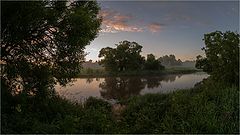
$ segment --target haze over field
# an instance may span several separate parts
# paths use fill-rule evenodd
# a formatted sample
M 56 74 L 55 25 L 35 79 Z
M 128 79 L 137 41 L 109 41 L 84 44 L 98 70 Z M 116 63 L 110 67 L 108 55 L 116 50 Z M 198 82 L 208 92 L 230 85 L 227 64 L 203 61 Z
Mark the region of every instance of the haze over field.
M 100 49 L 107 46 L 114 47 L 119 42 L 125 40 L 134 41 L 143 46 L 143 51 L 142 53 L 145 57 L 147 53 L 152 53 L 159 57 L 164 55 L 175 54 L 176 58 L 183 61 L 188 60 L 195 60 L 197 55 L 204 55 L 200 48 L 204 47 L 203 34 L 218 30 L 223 31 L 239 31 L 239 22 L 238 18 L 239 14 L 239 5 L 238 1 L 201 1 L 173 1 L 169 2 L 163 1 L 153 1 L 149 2 L 145 1 L 99 1 L 101 8 L 100 14 L 103 18 L 101 29 L 102 29 L 98 36 L 85 50 L 90 53 L 86 56 L 86 60 L 92 59 L 94 61 L 99 59 L 98 56 Z

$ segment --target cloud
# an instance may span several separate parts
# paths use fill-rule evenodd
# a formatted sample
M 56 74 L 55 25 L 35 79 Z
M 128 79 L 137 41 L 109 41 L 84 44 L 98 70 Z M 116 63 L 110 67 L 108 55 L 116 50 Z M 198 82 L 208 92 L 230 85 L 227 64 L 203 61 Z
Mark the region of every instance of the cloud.
M 156 22 L 148 23 L 144 23 L 144 21 L 140 21 L 135 18 L 134 16 L 127 14 L 127 15 L 108 8 L 106 8 L 101 10 L 99 16 L 103 17 L 102 18 L 102 23 L 101 30 L 100 32 L 105 33 L 109 33 L 128 32 L 140 32 L 149 31 L 153 33 L 159 32 L 164 25 Z M 140 22 L 138 23 L 136 25 L 136 22 Z
M 124 15 L 116 11 L 109 9 L 104 9 L 102 10 L 101 10 L 99 15 L 101 16 L 103 20 L 102 23 L 102 28 L 101 32 L 108 33 L 126 32 L 142 32 L 143 30 L 144 29 L 136 25 L 132 24 L 131 23 L 132 20 L 134 20 L 134 17 L 130 15 Z
M 152 33 L 159 32 L 161 29 L 162 25 L 158 23 L 152 23 L 147 26 L 149 31 L 154 32 Z

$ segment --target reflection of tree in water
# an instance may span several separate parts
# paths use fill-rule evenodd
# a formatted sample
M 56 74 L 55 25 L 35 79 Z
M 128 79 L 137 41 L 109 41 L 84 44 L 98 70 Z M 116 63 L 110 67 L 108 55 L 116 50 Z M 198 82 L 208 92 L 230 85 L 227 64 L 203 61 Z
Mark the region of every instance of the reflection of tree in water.
M 86 78 L 86 83 L 90 84 L 91 83 L 93 82 L 94 78 Z M 100 78 L 95 78 L 95 79 L 97 82 L 100 81 Z
M 100 81 L 100 78 L 96 78 L 96 81 Z
M 129 98 L 129 97 L 134 95 L 138 95 L 139 93 L 145 86 L 141 78 L 137 77 L 130 77 L 132 78 L 126 77 L 115 78 L 113 77 L 112 77 L 105 78 L 105 81 L 99 84 L 99 86 L 102 90 L 100 92 L 102 97 L 106 99 L 114 99 Z
M 161 86 L 161 82 L 173 82 L 177 79 L 175 78 L 179 78 L 183 75 L 178 74 L 180 75 L 168 75 L 160 76 L 146 77 L 144 78 L 145 82 L 145 85 L 147 85 L 147 88 L 152 89 L 152 88 L 156 88 L 160 86 Z
M 149 89 L 157 88 L 157 87 L 161 86 L 161 82 L 163 81 L 168 82 L 174 82 L 177 77 L 179 78 L 182 76 L 180 75 L 167 75 L 165 76 L 155 76 L 140 78 L 142 77 L 119 77 L 117 78 L 113 77 L 109 77 L 105 78 L 105 80 L 99 84 L 99 87 L 103 90 L 100 90 L 101 96 L 106 99 L 120 99 L 124 98 L 125 99 L 130 97 L 131 96 L 135 95 L 139 95 L 140 91 L 146 87 Z
M 156 87 L 156 88 L 160 86 L 161 84 L 161 78 L 159 77 L 147 77 L 145 78 L 146 82 L 145 80 L 145 85 L 147 85 L 147 88 L 151 88 L 151 89 Z
M 86 83 L 91 84 L 89 83 L 93 82 L 93 78 L 87 78 L 86 81 Z
M 181 77 L 182 75 L 181 74 L 177 74 L 177 75 L 172 74 L 172 75 L 161 76 L 160 78 L 163 79 L 160 81 L 169 82 L 174 82 L 176 79 Z

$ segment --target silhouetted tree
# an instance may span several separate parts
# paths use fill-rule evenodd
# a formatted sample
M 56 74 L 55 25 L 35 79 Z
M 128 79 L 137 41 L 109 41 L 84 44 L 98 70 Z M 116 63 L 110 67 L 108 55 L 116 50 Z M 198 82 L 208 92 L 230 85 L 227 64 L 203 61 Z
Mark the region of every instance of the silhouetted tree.
M 132 70 L 141 69 L 144 61 L 144 58 L 140 55 L 142 47 L 142 46 L 135 42 L 123 41 L 118 44 L 115 45 L 118 47 L 114 48 L 108 47 L 100 49 L 99 58 L 103 58 L 100 62 L 100 64 L 104 65 L 105 69 L 109 71 L 120 71 Z
M 2 73 L 4 82 L 1 82 L 7 85 L 10 92 L 17 92 L 16 87 L 22 88 L 21 92 L 26 94 L 33 93 L 45 97 L 44 95 L 51 87 L 53 90 L 54 83 L 58 82 L 63 85 L 67 83 L 80 72 L 81 67 L 81 63 L 84 59 L 84 47 L 90 43 L 96 36 L 99 30 L 101 19 L 97 16 L 99 11 L 99 7 L 96 1 L 73 1 L 69 2 L 65 1 L 20 1 L 22 2 L 14 1 L 2 1 L 1 4 L 1 50 L 1 60 L 5 62 L 5 67 Z
M 152 54 L 148 54 L 147 57 L 147 58 L 145 62 L 145 66 L 144 64 L 146 70 L 160 70 L 164 69 L 164 66 L 162 66 L 160 61 L 154 58 L 156 57 Z
M 214 78 L 220 81 L 225 81 L 225 82 L 238 84 L 239 82 L 239 34 L 232 32 L 228 31 L 224 33 L 220 32 L 221 31 L 218 31 L 207 34 L 204 35 L 204 39 L 206 47 L 202 48 L 205 52 L 206 56 L 206 59 L 201 56 L 197 56 L 196 64 L 196 68 L 202 69 L 208 73 Z
M 209 73 L 212 72 L 212 67 L 208 61 L 207 58 L 204 58 L 200 55 L 199 55 L 195 58 L 197 58 L 195 66 L 196 68 L 201 69 L 205 72 Z

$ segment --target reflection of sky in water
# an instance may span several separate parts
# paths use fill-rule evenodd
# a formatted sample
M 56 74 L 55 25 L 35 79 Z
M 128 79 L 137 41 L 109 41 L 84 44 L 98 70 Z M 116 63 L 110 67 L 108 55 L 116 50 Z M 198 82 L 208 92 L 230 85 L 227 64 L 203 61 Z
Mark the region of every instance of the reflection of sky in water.
M 161 86 L 160 86 L 157 88 L 153 88 L 151 89 L 147 88 L 147 86 L 142 90 L 141 90 L 140 94 L 143 95 L 149 93 L 166 93 L 180 89 L 184 89 L 193 88 L 195 84 L 208 77 L 208 75 L 203 73 L 193 73 L 195 74 L 190 74 L 179 76 L 181 77 L 176 77 L 176 79 L 172 82 L 168 81 L 168 82 L 165 81 L 161 81 Z
M 87 83 L 87 79 L 83 78 L 78 78 L 80 79 L 75 79 L 77 80 L 73 82 L 73 85 L 67 85 L 66 87 L 62 87 L 58 85 L 55 87 L 57 91 L 60 95 L 65 97 L 74 101 L 83 101 L 87 98 L 91 96 L 94 97 L 99 97 L 101 96 L 99 90 L 100 89 L 99 86 L 100 82 L 104 81 L 104 78 L 100 78 L 99 80 L 94 79 L 91 83 Z
M 203 78 L 207 78 L 208 75 L 204 73 L 192 73 L 194 74 L 176 75 L 169 75 L 157 77 L 120 77 L 114 78 L 116 77 L 100 78 L 78 78 L 73 84 L 62 87 L 58 85 L 55 87 L 58 93 L 62 96 L 73 101 L 85 101 L 89 96 L 96 97 L 106 99 L 112 99 L 127 98 L 134 95 L 139 95 L 139 94 L 143 95 L 147 93 L 165 93 L 177 90 L 178 89 L 193 88 L 196 83 L 201 81 Z

